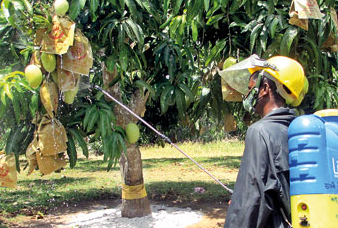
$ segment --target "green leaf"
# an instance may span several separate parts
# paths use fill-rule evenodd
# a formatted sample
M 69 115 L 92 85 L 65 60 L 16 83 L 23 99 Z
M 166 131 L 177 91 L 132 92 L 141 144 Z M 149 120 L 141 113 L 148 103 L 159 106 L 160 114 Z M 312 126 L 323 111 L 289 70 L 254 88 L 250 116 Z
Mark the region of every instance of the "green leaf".
M 149 89 L 147 90 L 150 92 L 152 97 L 155 97 L 156 95 L 155 91 L 149 84 L 142 80 L 137 80 L 136 82 L 135 80 L 135 85 L 143 90 L 143 88 Z
M 202 94 L 195 110 L 196 110 L 196 113 L 195 113 L 193 122 L 197 121 L 201 116 L 206 108 L 206 106 L 210 100 L 211 99 L 211 95 L 210 90 L 206 89 L 208 88 L 203 88 L 202 90 Z
M 209 26 L 212 25 L 225 17 L 225 15 L 223 14 L 219 14 L 215 15 L 209 18 L 206 24 L 207 25 Z
M 165 16 L 167 14 L 170 2 L 170 0 L 164 0 L 163 3 L 163 12 Z
M 185 94 L 188 98 L 187 102 L 185 103 L 187 103 L 187 107 L 188 107 L 190 103 L 194 101 L 194 96 L 190 89 L 184 84 L 182 82 L 180 85 L 179 83 L 179 88 L 183 90 Z
M 165 22 L 158 28 L 163 29 L 169 24 L 169 22 L 170 24 L 175 15 L 173 14 L 171 14 Z
M 119 0 L 120 8 L 121 11 L 124 11 L 126 2 L 124 1 L 126 0 Z
M 168 84 L 164 89 L 161 94 L 160 99 L 161 115 L 162 115 L 167 112 L 167 111 L 169 107 L 169 97 L 175 95 L 173 94 L 174 86 L 172 84 Z
M 84 7 L 86 2 L 86 0 L 72 0 L 70 6 L 69 12 L 69 16 L 72 20 L 76 20 L 74 19 L 79 15 L 81 11 Z
M 277 26 L 279 23 L 279 22 L 278 18 L 274 17 L 272 21 L 269 25 L 269 31 L 271 38 L 274 38 Z
M 92 16 L 92 21 L 95 22 L 97 18 L 96 12 L 99 6 L 99 0 L 90 0 L 90 12 Z
M 124 44 L 121 48 L 120 54 L 119 56 L 119 60 L 121 67 L 123 71 L 127 71 L 128 65 L 128 49 Z
M 72 168 L 76 165 L 77 159 L 77 155 L 75 143 L 73 137 L 69 134 L 67 134 L 67 140 L 68 138 L 67 145 L 67 152 L 69 159 L 70 164 L 70 168 Z
M 93 105 L 91 106 L 86 109 L 86 113 L 84 118 L 83 121 L 83 128 L 86 129 L 90 120 L 93 118 L 94 113 L 97 109 L 96 105 Z
M 13 92 L 13 97 L 12 101 L 15 117 L 17 125 L 18 124 L 19 124 L 21 117 L 22 111 L 20 107 L 20 101 L 18 95 L 15 93 L 18 93 L 13 91 L 14 93 Z
M 123 138 L 121 135 L 122 134 L 116 133 L 117 138 L 119 145 L 120 148 L 121 146 L 123 151 L 125 154 L 127 150 L 124 139 Z
M 290 51 L 291 47 L 292 44 L 295 37 L 297 36 L 298 32 L 298 28 L 294 26 L 290 26 L 286 31 L 284 35 L 283 36 L 281 43 L 280 51 L 282 55 L 288 55 Z
M 209 8 L 210 0 L 204 0 L 204 6 L 205 12 L 208 12 Z
M 38 111 L 39 98 L 39 94 L 37 93 L 33 93 L 32 97 L 31 95 L 31 100 L 29 106 L 31 116 L 34 117 L 36 112 Z
M 33 9 L 30 3 L 31 2 L 29 2 L 26 0 L 20 0 L 23 4 L 30 15 L 33 15 Z
M 137 19 L 138 15 L 138 13 L 135 2 L 134 0 L 125 0 L 125 2 L 130 11 L 131 16 L 135 19 Z
M 198 0 L 194 1 L 189 1 L 188 5 L 187 14 L 186 13 L 187 17 L 187 20 L 190 24 L 190 20 L 191 22 L 198 14 L 201 10 L 203 6 L 203 0 Z
M 184 0 L 176 0 L 174 4 L 176 5 L 174 5 L 173 14 L 176 15 L 177 15 L 178 11 L 179 12 L 181 5 L 183 1 Z
M 198 38 L 198 31 L 197 27 L 196 22 L 195 20 L 192 20 L 191 25 L 192 33 L 193 41 L 196 42 Z
M 90 118 L 88 122 L 87 129 L 88 133 L 89 132 L 94 129 L 94 127 L 97 123 L 99 119 L 99 110 L 95 108 L 94 112 Z
M 82 150 L 83 154 L 87 159 L 89 155 L 88 150 L 87 144 L 85 140 L 83 138 L 80 132 L 76 129 L 72 128 L 68 128 L 67 130 L 73 137 L 78 143 Z
M 5 83 L 3 87 L 3 89 L 8 97 L 12 100 L 13 100 L 13 95 L 10 88 L 11 88 L 10 84 L 6 83 Z
M 178 16 L 176 17 L 171 21 L 170 26 L 170 37 L 175 38 L 176 36 L 177 30 L 179 27 L 181 23 L 182 17 L 183 16 Z
M 206 60 L 205 65 L 205 66 L 209 66 L 209 65 L 215 58 L 224 48 L 226 43 L 226 40 L 225 39 L 220 41 L 211 49 L 211 51 Z
M 175 99 L 176 105 L 180 119 L 183 119 L 184 113 L 186 109 L 186 104 L 184 92 L 179 88 L 177 88 L 179 87 L 175 88 Z
M 2 118 L 6 111 L 6 106 L 1 103 L 0 104 L 0 118 Z
M 240 6 L 242 1 L 240 0 L 234 0 L 236 1 L 232 1 L 231 8 L 230 6 L 229 14 L 233 14 L 238 10 Z
M 106 136 L 102 138 L 102 147 L 104 154 L 104 161 L 108 161 L 106 160 L 112 156 L 111 146 L 110 137 L 114 137 L 114 133 L 110 135 L 106 135 Z
M 161 21 L 161 17 L 159 13 L 158 12 L 158 11 L 154 6 L 149 0 L 136 0 L 139 5 L 143 8 L 156 19 L 157 22 L 160 22 Z
M 141 27 L 130 19 L 128 19 L 127 18 L 126 23 L 129 25 L 133 32 L 135 36 L 137 41 L 142 45 L 144 44 L 144 35 Z
M 221 1 L 220 1 L 222 5 L 220 5 L 224 8 L 228 6 L 229 0 L 223 0 Z
M 164 51 L 164 60 L 165 64 L 169 67 L 169 59 L 171 50 L 170 50 L 169 46 L 167 46 Z
M 255 43 L 257 37 L 260 32 L 262 27 L 263 27 L 263 24 L 257 24 L 253 29 L 250 36 L 250 52 L 252 53 Z
M 175 51 L 177 56 L 178 56 L 180 64 L 183 64 L 183 60 L 181 51 L 178 45 L 175 44 L 171 46 Z
M 268 32 L 266 26 L 263 26 L 263 27 L 260 34 L 260 43 L 262 48 L 265 53 L 266 49 L 266 48 L 268 36 Z
M 1 92 L 1 100 L 4 106 L 8 105 L 6 103 L 6 93 L 4 89 L 2 89 Z

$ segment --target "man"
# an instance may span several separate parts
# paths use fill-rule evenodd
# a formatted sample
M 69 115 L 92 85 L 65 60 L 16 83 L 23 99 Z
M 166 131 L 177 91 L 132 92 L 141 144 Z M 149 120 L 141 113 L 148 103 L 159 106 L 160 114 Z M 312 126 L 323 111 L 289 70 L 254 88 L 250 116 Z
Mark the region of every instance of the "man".
M 289 227 L 291 220 L 289 187 L 288 140 L 287 130 L 291 122 L 295 117 L 294 111 L 287 107 L 286 103 L 296 106 L 300 104 L 307 90 L 307 81 L 302 66 L 294 60 L 287 57 L 281 56 L 274 57 L 267 60 L 260 59 L 255 55 L 250 57 L 248 63 L 238 63 L 239 66 L 244 66 L 251 74 L 248 85 L 248 92 L 243 102 L 244 108 L 248 111 L 253 112 L 263 117 L 259 121 L 250 126 L 247 132 L 245 140 L 245 148 L 230 205 L 227 214 L 224 228 L 268 227 L 279 228 Z M 237 64 L 220 73 L 222 77 L 227 77 L 227 71 L 240 70 Z M 244 75 L 237 72 L 233 75 Z

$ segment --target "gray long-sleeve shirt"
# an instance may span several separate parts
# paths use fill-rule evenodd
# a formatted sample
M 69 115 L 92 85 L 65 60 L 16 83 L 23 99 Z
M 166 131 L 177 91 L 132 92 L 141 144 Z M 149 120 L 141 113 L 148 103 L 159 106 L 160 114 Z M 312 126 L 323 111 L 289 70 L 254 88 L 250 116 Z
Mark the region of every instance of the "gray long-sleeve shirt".
M 289 221 L 291 217 L 290 207 L 289 178 L 288 147 L 288 137 L 287 133 L 289 125 L 295 117 L 293 109 L 284 108 L 278 108 L 267 115 L 257 122 L 250 126 L 247 132 L 245 140 L 245 148 L 230 205 L 226 217 L 225 228 L 281 228 L 288 227 L 281 213 L 281 207 Z

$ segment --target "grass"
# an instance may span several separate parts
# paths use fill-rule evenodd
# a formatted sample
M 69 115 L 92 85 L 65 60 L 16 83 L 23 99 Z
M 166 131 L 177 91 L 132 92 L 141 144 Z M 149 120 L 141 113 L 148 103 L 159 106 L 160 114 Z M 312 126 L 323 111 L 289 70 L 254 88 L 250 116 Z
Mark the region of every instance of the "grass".
M 0 216 L 9 217 L 14 217 L 21 214 L 33 215 L 40 212 L 44 213 L 57 205 L 67 204 L 80 201 L 99 199 L 113 199 L 121 197 L 121 177 L 118 165 L 112 171 L 106 172 L 107 163 L 103 162 L 101 157 L 92 156 L 88 159 L 80 158 L 75 168 L 71 169 L 67 167 L 60 173 L 53 173 L 43 177 L 38 171 L 34 171 L 31 175 L 27 176 L 25 170 L 18 174 L 17 189 L 0 188 Z M 225 200 L 229 198 L 229 193 L 202 171 L 186 157 L 170 145 L 166 145 L 164 148 L 156 146 L 140 148 L 142 157 L 144 181 L 149 198 L 153 200 L 172 200 L 184 202 L 191 201 L 200 201 L 208 202 Z M 231 140 L 202 144 L 189 142 L 178 145 L 183 151 L 193 158 L 228 187 L 233 188 L 236 178 L 244 145 L 242 141 Z M 204 194 L 194 193 L 194 187 L 202 187 L 206 190 Z

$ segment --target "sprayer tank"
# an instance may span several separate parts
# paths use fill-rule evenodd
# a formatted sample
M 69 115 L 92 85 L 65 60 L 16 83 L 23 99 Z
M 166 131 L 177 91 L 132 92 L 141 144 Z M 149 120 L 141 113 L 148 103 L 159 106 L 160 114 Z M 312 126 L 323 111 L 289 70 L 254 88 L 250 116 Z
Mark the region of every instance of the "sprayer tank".
M 289 139 L 288 143 L 289 147 L 290 181 L 292 223 L 294 228 L 301 227 L 325 227 L 338 228 L 338 110 L 323 110 L 311 115 L 304 115 L 297 118 L 291 123 L 288 133 Z

